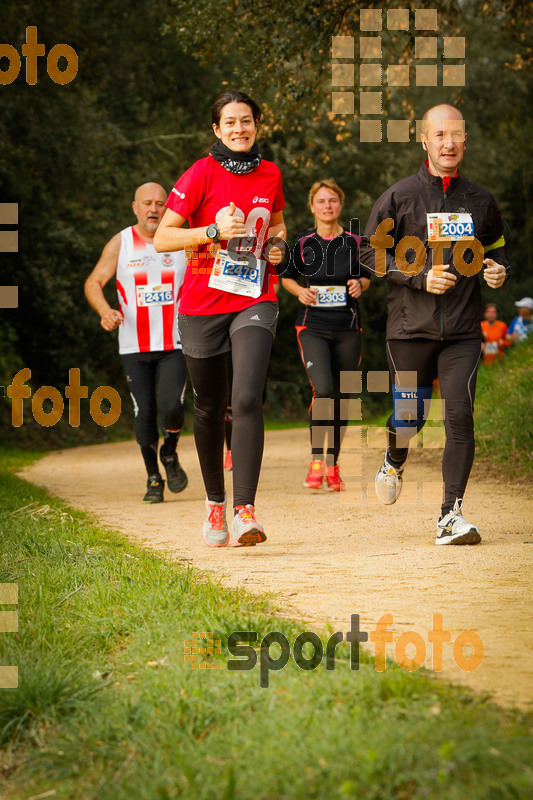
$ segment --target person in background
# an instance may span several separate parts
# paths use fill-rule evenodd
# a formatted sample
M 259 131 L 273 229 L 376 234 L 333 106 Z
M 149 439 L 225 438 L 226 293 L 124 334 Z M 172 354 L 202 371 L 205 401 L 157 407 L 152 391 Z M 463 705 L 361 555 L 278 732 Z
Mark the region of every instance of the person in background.
M 303 485 L 310 489 L 321 489 L 325 477 L 328 491 L 342 491 L 345 487 L 340 475 L 338 461 L 342 443 L 348 422 L 348 406 L 351 392 L 343 384 L 348 376 L 342 374 L 356 371 L 360 361 L 362 345 L 362 333 L 358 299 L 371 283 L 368 274 L 359 266 L 359 247 L 361 238 L 344 227 L 339 221 L 345 194 L 333 179 L 315 181 L 310 190 L 309 207 L 315 221 L 315 227 L 299 235 L 291 249 L 290 264 L 280 271 L 283 287 L 298 298 L 301 305 L 296 321 L 296 333 L 300 352 L 313 392 L 309 415 L 311 446 L 311 463 Z
M 489 303 L 485 306 L 484 319 L 481 324 L 483 338 L 482 347 L 482 364 L 493 364 L 499 359 L 503 358 L 505 348 L 510 345 L 506 339 L 507 325 L 502 321 L 497 319 L 498 313 L 497 306 L 493 303 Z
M 529 297 L 525 297 L 514 303 L 517 308 L 517 316 L 511 322 L 507 332 L 506 339 L 511 343 L 515 343 L 521 341 L 525 341 L 533 328 L 533 298 Z
M 166 191 L 158 183 L 149 182 L 137 187 L 132 207 L 138 222 L 118 233 L 107 243 L 98 262 L 85 283 L 85 294 L 90 304 L 101 317 L 101 325 L 107 332 L 119 328 L 119 346 L 135 411 L 134 429 L 148 475 L 147 490 L 142 502 L 158 503 L 163 501 L 164 485 L 158 466 L 158 415 L 164 438 L 159 455 L 166 473 L 168 489 L 177 494 L 186 488 L 188 479 L 178 460 L 177 446 L 184 419 L 183 397 L 186 380 L 186 368 L 177 326 L 177 312 L 185 268 L 184 254 L 157 253 L 153 244 L 154 236 L 165 210 Z M 120 310 L 110 307 L 102 289 L 115 274 Z

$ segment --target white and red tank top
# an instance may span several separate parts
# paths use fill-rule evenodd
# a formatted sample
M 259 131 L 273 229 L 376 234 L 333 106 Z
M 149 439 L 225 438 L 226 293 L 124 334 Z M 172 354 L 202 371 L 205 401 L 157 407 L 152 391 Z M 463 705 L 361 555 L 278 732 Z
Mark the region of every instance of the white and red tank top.
M 119 326 L 119 352 L 123 354 L 162 351 L 181 348 L 177 324 L 178 308 L 185 270 L 185 260 L 184 251 L 168 253 L 158 253 L 152 244 L 144 241 L 131 226 L 121 231 L 121 242 L 116 275 L 117 290 L 120 308 L 124 317 L 124 323 Z

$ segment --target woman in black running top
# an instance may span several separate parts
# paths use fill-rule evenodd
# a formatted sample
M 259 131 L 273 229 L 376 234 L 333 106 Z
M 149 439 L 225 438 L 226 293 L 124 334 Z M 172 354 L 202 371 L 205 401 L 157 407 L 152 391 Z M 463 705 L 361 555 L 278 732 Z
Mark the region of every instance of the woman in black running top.
M 350 376 L 341 374 L 357 370 L 360 360 L 362 339 L 358 299 L 371 282 L 359 264 L 359 249 L 361 237 L 344 228 L 339 219 L 345 194 L 333 179 L 314 182 L 309 194 L 309 206 L 315 220 L 315 227 L 299 235 L 291 249 L 290 263 L 283 272 L 282 283 L 284 288 L 296 296 L 302 305 L 296 321 L 296 330 L 300 351 L 313 391 L 313 397 L 309 412 L 311 444 L 311 462 L 304 485 L 308 488 L 320 489 L 325 477 L 328 490 L 339 491 L 344 489 L 337 462 L 348 419 L 348 405 L 351 391 Z

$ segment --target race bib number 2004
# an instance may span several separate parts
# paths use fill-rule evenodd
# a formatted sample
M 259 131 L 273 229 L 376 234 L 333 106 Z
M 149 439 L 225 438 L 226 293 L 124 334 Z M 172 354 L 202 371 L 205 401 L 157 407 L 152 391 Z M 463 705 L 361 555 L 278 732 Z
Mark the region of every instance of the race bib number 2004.
M 450 240 L 455 241 L 465 238 L 474 238 L 474 225 L 471 213 L 438 212 L 427 214 L 428 241 L 435 241 Z

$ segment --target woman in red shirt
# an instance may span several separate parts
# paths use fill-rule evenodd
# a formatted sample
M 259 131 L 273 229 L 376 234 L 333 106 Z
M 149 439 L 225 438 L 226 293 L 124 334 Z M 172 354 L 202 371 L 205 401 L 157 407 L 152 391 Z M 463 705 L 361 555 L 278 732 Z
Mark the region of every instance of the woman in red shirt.
M 217 140 L 206 157 L 195 162 L 177 181 L 166 202 L 167 208 L 153 243 L 158 251 L 187 250 L 188 262 L 180 303 L 179 324 L 181 339 L 194 390 L 194 434 L 206 492 L 206 518 L 202 530 L 203 542 L 212 547 L 253 545 L 266 539 L 264 530 L 255 517 L 255 497 L 261 466 L 264 436 L 262 409 L 262 395 L 278 315 L 277 300 L 272 284 L 277 275 L 272 265 L 281 261 L 284 253 L 276 244 L 287 237 L 283 217 L 284 202 L 280 170 L 274 163 L 263 160 L 255 143 L 261 111 L 256 102 L 241 92 L 227 91 L 218 98 L 212 108 L 212 126 Z M 234 496 L 234 516 L 229 533 L 227 524 L 223 466 L 224 424 L 228 393 L 227 359 L 231 352 L 233 370 L 232 397 L 233 421 L 232 451 Z

